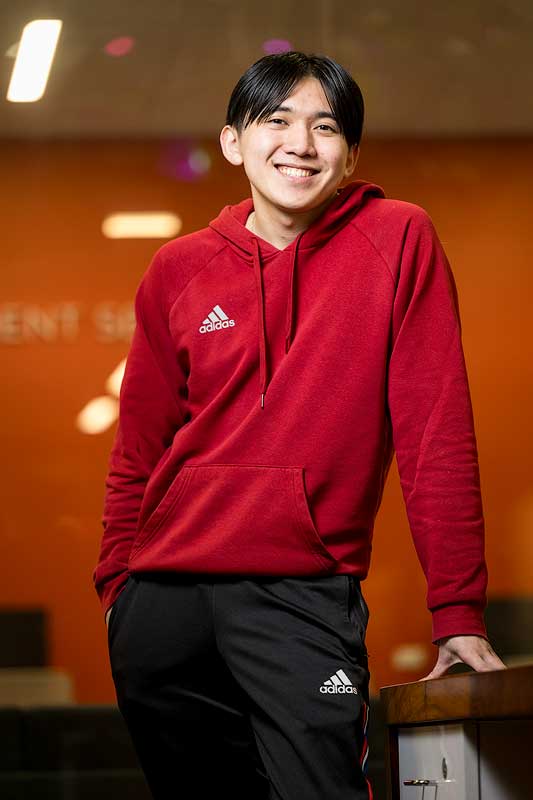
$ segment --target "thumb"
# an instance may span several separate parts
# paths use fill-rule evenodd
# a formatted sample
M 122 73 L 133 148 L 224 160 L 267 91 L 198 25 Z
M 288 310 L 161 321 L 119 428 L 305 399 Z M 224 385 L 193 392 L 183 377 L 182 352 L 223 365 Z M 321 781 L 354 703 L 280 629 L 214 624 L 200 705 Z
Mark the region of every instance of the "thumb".
M 439 649 L 439 653 L 437 661 L 432 671 L 422 678 L 420 680 L 422 681 L 437 678 L 445 675 L 448 669 L 456 663 L 460 663 L 461 659 L 455 655 L 455 657 L 450 653 L 446 653 Z
M 422 681 L 428 680 L 439 677 L 446 673 L 447 669 L 442 663 L 439 667 L 439 661 L 431 672 L 422 678 L 418 680 Z

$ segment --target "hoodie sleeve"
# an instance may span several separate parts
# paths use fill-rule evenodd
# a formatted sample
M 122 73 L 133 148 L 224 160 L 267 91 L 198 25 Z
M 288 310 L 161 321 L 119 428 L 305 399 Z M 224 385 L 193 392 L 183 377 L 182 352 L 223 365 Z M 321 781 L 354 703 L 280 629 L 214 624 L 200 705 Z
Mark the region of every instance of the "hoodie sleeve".
M 445 636 L 467 634 L 487 635 L 483 618 L 486 601 L 487 573 L 484 552 L 484 526 L 477 449 L 470 393 L 461 338 L 462 334 L 457 291 L 452 271 L 429 215 L 420 208 L 410 221 L 405 236 L 393 309 L 391 354 L 389 363 L 388 402 L 401 485 L 414 544 L 427 581 L 427 605 L 432 614 L 432 642 Z
M 119 397 L 119 420 L 109 458 L 105 486 L 103 514 L 101 520 L 104 529 L 97 564 L 93 574 L 93 580 L 105 614 L 123 588 L 128 576 L 128 557 L 137 529 L 138 518 L 146 484 L 154 468 L 167 448 L 171 445 L 175 432 L 183 423 L 183 414 L 180 396 L 185 386 L 185 376 L 180 369 L 168 325 L 168 299 L 163 288 L 160 252 L 158 250 L 138 287 L 135 296 L 135 328 L 127 359 Z

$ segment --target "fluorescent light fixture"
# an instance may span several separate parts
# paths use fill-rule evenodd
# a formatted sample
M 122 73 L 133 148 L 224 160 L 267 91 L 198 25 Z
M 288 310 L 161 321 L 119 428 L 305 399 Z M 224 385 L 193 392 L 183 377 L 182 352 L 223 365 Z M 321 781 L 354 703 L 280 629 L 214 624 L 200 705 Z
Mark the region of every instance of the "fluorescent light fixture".
M 112 395 L 119 398 L 120 394 L 120 390 L 125 371 L 126 361 L 125 357 L 117 366 L 106 380 L 105 385 L 106 390 Z
M 415 671 L 422 669 L 428 660 L 428 653 L 425 645 L 421 643 L 406 643 L 396 647 L 392 652 L 391 659 L 392 665 L 396 670 Z
M 85 434 L 98 434 L 103 432 L 110 428 L 118 418 L 119 414 L 119 401 L 112 397 L 106 395 L 93 398 L 78 414 L 76 420 L 76 426 L 79 431 Z
M 177 235 L 182 228 L 182 220 L 176 215 L 169 212 L 122 212 L 112 214 L 106 217 L 102 224 L 102 232 L 106 237 L 114 239 L 121 238 L 169 238 Z
M 15 59 L 17 55 L 18 49 L 20 42 L 18 41 L 14 43 L 4 52 L 5 57 Z
M 62 25 L 62 20 L 33 20 L 24 27 L 21 39 L 18 48 L 6 99 L 12 102 L 33 102 L 40 99 L 44 94 Z

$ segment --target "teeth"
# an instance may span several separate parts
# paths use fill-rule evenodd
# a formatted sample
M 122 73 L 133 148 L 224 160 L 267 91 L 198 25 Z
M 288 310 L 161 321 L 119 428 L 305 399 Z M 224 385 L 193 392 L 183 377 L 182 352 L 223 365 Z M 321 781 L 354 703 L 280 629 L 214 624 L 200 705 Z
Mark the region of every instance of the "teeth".
M 284 174 L 300 177 L 310 176 L 310 175 L 314 174 L 312 170 L 299 169 L 283 166 L 279 166 L 278 169 L 280 171 Z

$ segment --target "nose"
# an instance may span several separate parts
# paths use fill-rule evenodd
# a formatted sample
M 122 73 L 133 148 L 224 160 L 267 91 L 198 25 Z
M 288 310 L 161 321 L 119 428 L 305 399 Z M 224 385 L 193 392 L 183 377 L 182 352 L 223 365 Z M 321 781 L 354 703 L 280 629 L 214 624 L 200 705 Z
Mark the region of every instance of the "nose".
M 303 121 L 302 124 L 292 124 L 287 132 L 284 148 L 285 152 L 289 153 L 293 153 L 300 156 L 308 154 L 312 156 L 317 155 L 311 130 L 307 126 Z

